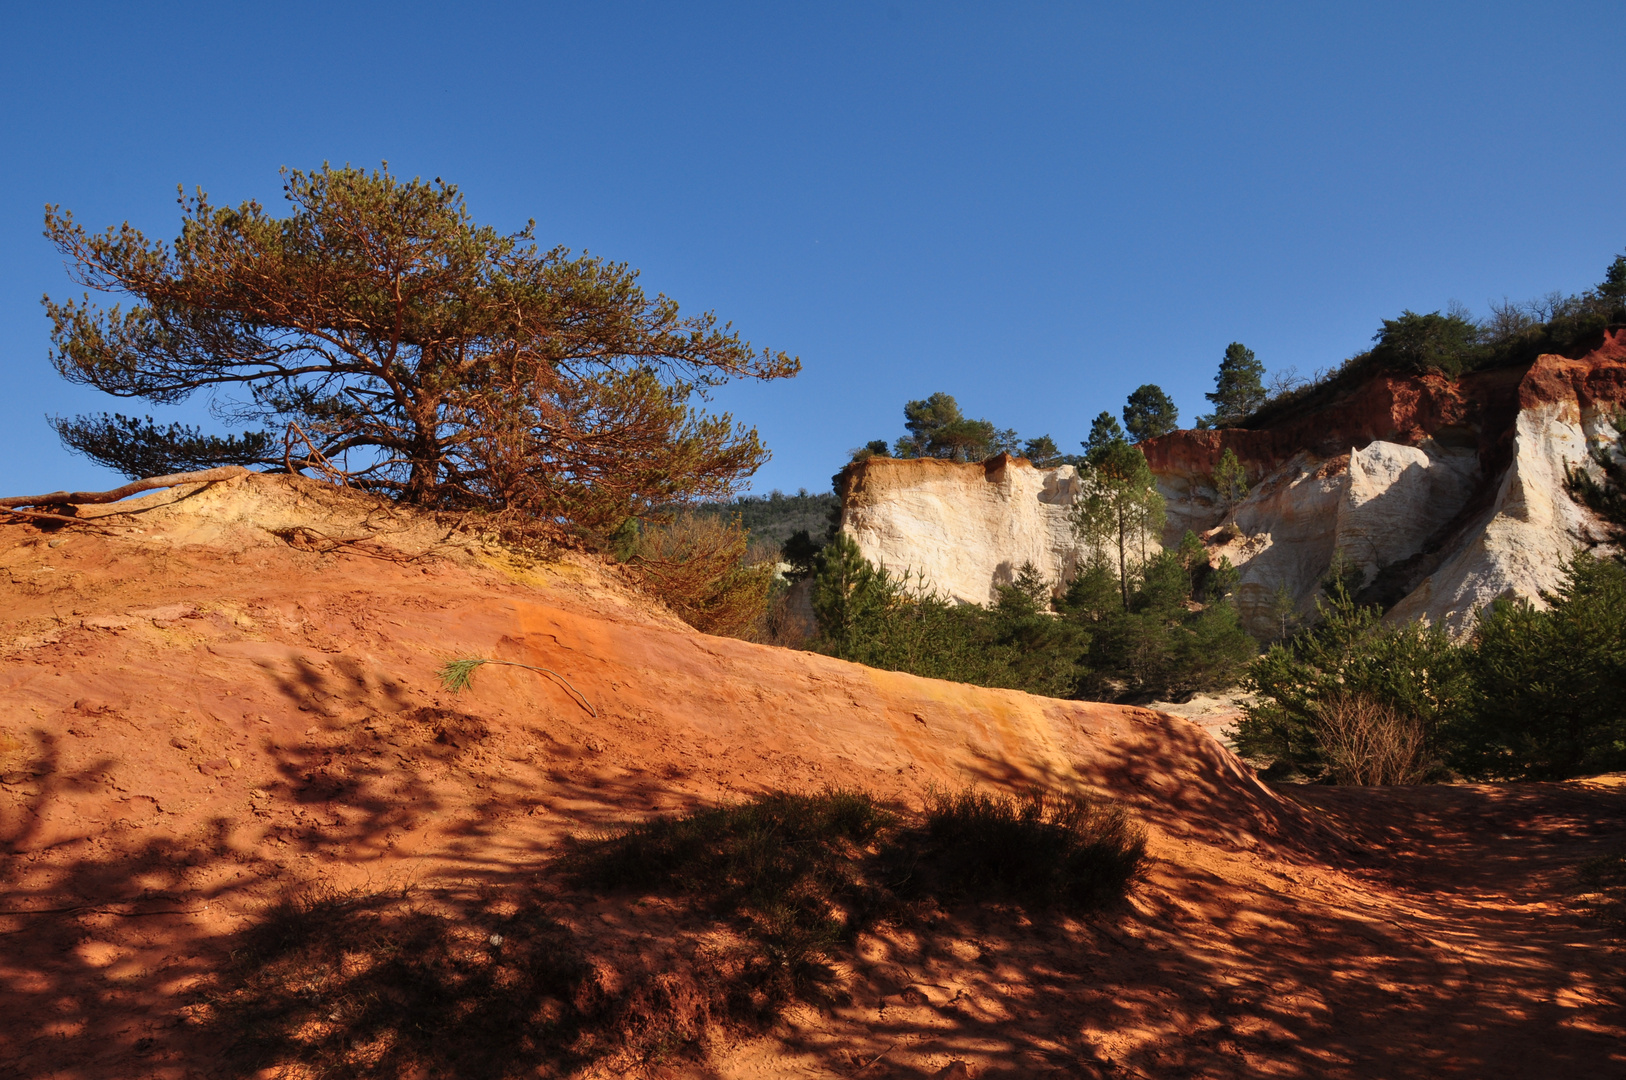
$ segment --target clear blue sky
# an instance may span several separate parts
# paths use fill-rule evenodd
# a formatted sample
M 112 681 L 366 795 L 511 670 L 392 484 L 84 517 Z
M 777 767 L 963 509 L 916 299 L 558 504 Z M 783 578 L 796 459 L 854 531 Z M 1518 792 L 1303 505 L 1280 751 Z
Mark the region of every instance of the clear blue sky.
M 177 232 L 176 184 L 201 185 L 218 202 L 280 199 L 277 167 L 352 162 L 459 182 L 477 220 L 510 230 L 535 217 L 540 239 L 627 261 L 688 309 L 714 309 L 755 341 L 802 357 L 799 379 L 723 392 L 718 402 L 760 429 L 775 454 L 754 487 L 822 490 L 851 447 L 900 434 L 902 402 L 944 389 L 972 414 L 1074 447 L 1094 415 L 1148 380 L 1169 389 L 1190 422 L 1228 341 L 1245 341 L 1271 369 L 1331 366 L 1364 347 L 1383 316 L 1589 287 L 1626 243 L 1626 93 L 1620 71 L 1626 4 L 944 4 L 879 0 L 873 4 L 288 4 L 0 4 L 0 457 L 3 494 L 109 484 L 117 477 L 60 449 L 43 416 L 105 409 L 207 420 L 200 406 L 163 410 L 64 385 L 50 368 L 40 294 L 70 294 L 59 256 L 40 237 L 43 204 L 61 203 L 89 226 L 130 222 L 166 240 Z

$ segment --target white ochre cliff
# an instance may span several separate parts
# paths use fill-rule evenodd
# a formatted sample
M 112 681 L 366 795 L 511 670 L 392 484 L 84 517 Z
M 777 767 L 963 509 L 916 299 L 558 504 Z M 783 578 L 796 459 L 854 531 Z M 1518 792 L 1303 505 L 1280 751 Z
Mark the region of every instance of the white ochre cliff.
M 1024 563 L 1031 563 L 1053 583 L 1071 579 L 1081 556 L 1069 521 L 1079 482 L 1072 466 L 1040 471 L 1023 460 L 1002 455 L 982 464 L 960 464 L 934 460 L 873 458 L 845 473 L 850 485 L 844 494 L 842 527 L 869 560 L 898 575 L 912 575 L 932 589 L 961 602 L 986 603 L 994 599 L 996 586 L 1010 583 Z
M 1362 601 L 1381 603 L 1394 620 L 1418 617 L 1463 635 L 1481 607 L 1502 595 L 1540 600 L 1561 581 L 1564 563 L 1576 551 L 1605 543 L 1606 529 L 1565 491 L 1566 469 L 1588 466 L 1590 450 L 1613 444 L 1626 391 L 1626 331 L 1616 331 L 1597 352 L 1578 361 L 1545 355 L 1528 369 L 1492 372 L 1455 382 L 1434 377 L 1382 377 L 1312 411 L 1262 430 L 1183 431 L 1143 444 L 1169 508 L 1164 544 L 1175 544 L 1188 528 L 1205 538 L 1213 563 L 1223 554 L 1241 571 L 1237 602 L 1249 629 L 1267 636 L 1287 609 L 1308 614 L 1336 556 L 1362 575 Z M 1072 531 L 1069 514 L 1080 483 L 1072 466 L 1043 470 L 1003 455 L 981 464 L 875 458 L 848 468 L 839 479 L 844 501 L 843 528 L 870 560 L 960 601 L 985 603 L 1027 562 L 1060 587 L 1086 558 Z M 1250 495 L 1228 511 L 1217 499 L 1209 477 L 1227 447 L 1249 468 Z

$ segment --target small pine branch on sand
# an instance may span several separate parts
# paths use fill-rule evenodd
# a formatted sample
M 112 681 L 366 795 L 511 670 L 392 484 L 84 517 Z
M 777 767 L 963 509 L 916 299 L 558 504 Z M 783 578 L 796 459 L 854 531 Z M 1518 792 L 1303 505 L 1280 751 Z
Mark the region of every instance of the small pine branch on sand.
M 458 693 L 469 687 L 476 669 L 485 664 L 493 664 L 521 668 L 545 674 L 558 681 L 593 717 L 597 718 L 597 711 L 584 695 L 559 673 L 548 668 L 511 661 L 479 657 L 466 657 L 448 660 L 436 673 L 441 681 L 443 689 L 453 693 Z

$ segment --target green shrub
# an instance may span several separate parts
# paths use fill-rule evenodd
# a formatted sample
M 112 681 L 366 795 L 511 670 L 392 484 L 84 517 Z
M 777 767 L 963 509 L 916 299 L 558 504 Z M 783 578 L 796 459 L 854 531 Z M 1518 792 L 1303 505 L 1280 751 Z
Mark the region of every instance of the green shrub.
M 992 605 L 956 604 L 907 584 L 865 560 L 849 537 L 839 536 L 818 555 L 812 602 L 820 631 L 812 646 L 825 654 L 884 669 L 1056 697 L 1137 698 L 1232 686 L 1258 650 L 1225 592 L 1235 583 L 1226 566 L 1210 569 L 1205 558 L 1164 552 L 1147 562 L 1125 591 L 1105 563 L 1087 566 L 1073 579 L 1063 597 L 1052 602 L 1050 585 L 1030 566 L 1023 567 L 1012 584 L 1000 587 Z M 1189 602 L 1203 591 L 1220 593 L 1201 606 Z M 1122 597 L 1126 590 L 1131 603 L 1126 611 Z
M 812 604 L 820 631 L 812 646 L 823 653 L 874 667 L 981 685 L 1025 690 L 1049 696 L 1069 697 L 1083 678 L 1088 636 L 1084 629 L 1048 615 L 1048 587 L 1031 567 L 1025 567 L 1015 582 L 998 590 L 997 601 L 988 607 L 955 604 L 867 562 L 849 537 L 839 533 L 816 557 Z
M 1350 761 L 1346 745 L 1339 760 L 1330 760 L 1326 740 L 1328 711 L 1354 696 L 1394 715 L 1397 732 L 1415 725 L 1422 739 L 1419 768 L 1443 761 L 1453 726 L 1468 703 L 1471 692 L 1464 652 L 1440 630 L 1415 622 L 1385 627 L 1378 607 L 1356 605 L 1344 580 L 1334 577 L 1328 597 L 1317 602 L 1320 621 L 1288 641 L 1273 645 L 1249 666 L 1243 686 L 1258 695 L 1232 734 L 1242 755 L 1329 779 L 1356 774 L 1387 773 L 1373 762 Z
M 1582 554 L 1577 555 L 1567 568 L 1565 581 L 1543 611 L 1524 601 L 1497 601 L 1481 615 L 1471 658 L 1475 706 L 1457 738 L 1460 767 L 1479 775 L 1521 779 L 1558 779 L 1626 767 L 1626 569 L 1617 560 Z
M 1375 336 L 1376 345 L 1371 352 L 1374 359 L 1386 370 L 1404 373 L 1439 373 L 1454 377 L 1476 367 L 1485 354 L 1478 325 L 1458 313 L 1442 314 L 1436 311 L 1424 315 L 1406 309 L 1397 319 L 1383 321 L 1382 328 Z

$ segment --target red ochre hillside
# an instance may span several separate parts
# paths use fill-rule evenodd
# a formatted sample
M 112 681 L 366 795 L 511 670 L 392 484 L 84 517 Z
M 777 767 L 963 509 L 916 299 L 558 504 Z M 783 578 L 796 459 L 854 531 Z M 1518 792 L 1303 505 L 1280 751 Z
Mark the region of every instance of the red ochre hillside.
M 371 499 L 306 480 L 252 476 L 83 512 L 79 525 L 0 525 L 0 988 L 0 1075 L 27 1079 L 245 1076 L 210 1012 L 257 930 L 288 898 L 394 898 L 414 910 L 459 911 L 475 936 L 520 893 L 543 896 L 550 919 L 582 943 L 601 985 L 646 978 L 692 1037 L 688 1049 L 657 1061 L 604 1055 L 575 1068 L 581 1075 L 786 1076 L 1601 1076 L 1626 1074 L 1618 961 L 1608 929 L 1582 915 L 1566 895 L 1569 867 L 1623 842 L 1620 792 L 1598 785 L 1285 792 L 1269 787 L 1199 728 L 1164 714 L 933 681 L 693 632 L 585 554 L 532 560 Z M 552 866 L 566 835 L 775 788 L 861 787 L 910 809 L 927 789 L 968 786 L 1085 790 L 1119 799 L 1147 826 L 1149 866 L 1122 906 L 1082 919 L 998 907 L 955 910 L 929 926 L 882 927 L 860 938 L 836 975 L 842 991 L 823 1008 L 797 1007 L 765 1035 L 705 1023 L 685 990 L 705 955 L 675 949 L 686 927 L 675 908 L 566 888 Z M 461 695 L 442 691 L 434 673 L 448 658 L 482 656 L 550 668 L 561 677 L 488 664 Z M 359 1040 L 343 1059 L 295 1061 L 259 1076 L 378 1075 Z M 342 944 L 302 992 L 319 1002 L 323 979 L 370 961 Z

